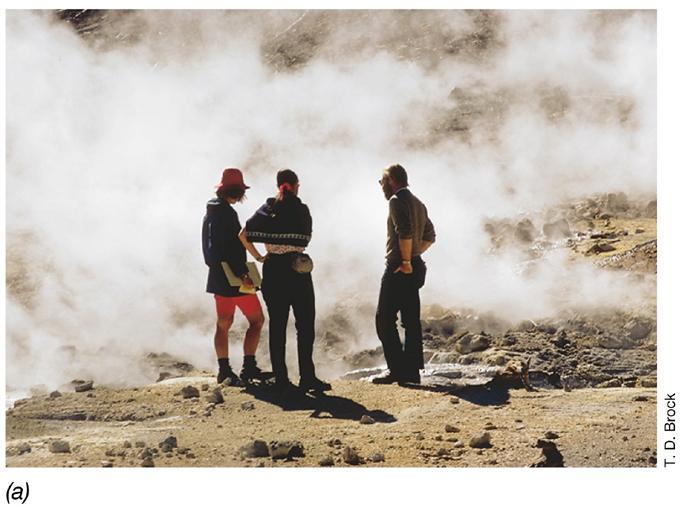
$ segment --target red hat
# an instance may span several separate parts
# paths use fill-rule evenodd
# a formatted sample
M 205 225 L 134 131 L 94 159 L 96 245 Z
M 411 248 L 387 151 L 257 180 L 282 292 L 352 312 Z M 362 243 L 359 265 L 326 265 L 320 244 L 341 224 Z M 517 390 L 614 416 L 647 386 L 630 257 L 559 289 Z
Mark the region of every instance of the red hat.
M 245 190 L 251 188 L 244 183 L 242 173 L 239 169 L 235 168 L 228 168 L 223 171 L 221 182 L 216 185 L 215 189 L 230 188 L 240 188 Z

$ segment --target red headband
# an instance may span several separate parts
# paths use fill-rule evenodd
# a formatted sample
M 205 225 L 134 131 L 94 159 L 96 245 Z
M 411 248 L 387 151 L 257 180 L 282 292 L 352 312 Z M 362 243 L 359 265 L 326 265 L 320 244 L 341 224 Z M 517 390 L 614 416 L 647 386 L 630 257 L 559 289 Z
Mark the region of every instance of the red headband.
M 294 192 L 294 187 L 292 184 L 285 182 L 286 183 L 282 183 L 279 187 L 279 190 L 281 194 L 284 194 L 284 191 L 287 190 L 290 192 Z

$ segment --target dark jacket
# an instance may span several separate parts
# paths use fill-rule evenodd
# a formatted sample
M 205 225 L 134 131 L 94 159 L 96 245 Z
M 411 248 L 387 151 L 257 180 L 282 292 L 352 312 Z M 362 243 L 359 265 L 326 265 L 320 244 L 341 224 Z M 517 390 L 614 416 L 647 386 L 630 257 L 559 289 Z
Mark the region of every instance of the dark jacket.
M 285 200 L 277 202 L 275 198 L 269 198 L 246 223 L 246 233 L 248 241 L 272 244 L 289 245 L 301 247 L 307 247 L 312 235 L 312 219 L 308 208 L 296 195 L 288 195 Z
M 241 227 L 237 213 L 227 201 L 217 197 L 208 201 L 202 227 L 202 246 L 205 263 L 209 266 L 209 271 L 206 289 L 207 292 L 229 297 L 245 295 L 239 292 L 239 287 L 230 287 L 221 264 L 223 261 L 227 263 L 235 275 L 240 276 L 247 273 L 246 260 L 246 251 L 238 237 Z
M 422 241 L 435 242 L 435 232 L 433 224 L 429 218 L 427 209 L 423 203 L 405 187 L 391 197 L 389 201 L 389 214 L 387 222 L 387 234 L 386 257 L 388 268 L 394 269 L 400 266 L 402 259 L 399 246 L 399 239 L 412 239 L 412 258 L 419 256 Z

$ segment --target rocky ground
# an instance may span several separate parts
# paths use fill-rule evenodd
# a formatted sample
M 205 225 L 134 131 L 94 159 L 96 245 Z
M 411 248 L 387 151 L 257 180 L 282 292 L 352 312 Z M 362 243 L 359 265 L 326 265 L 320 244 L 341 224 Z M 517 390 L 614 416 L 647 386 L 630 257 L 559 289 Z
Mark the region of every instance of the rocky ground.
M 266 390 L 216 387 L 212 376 L 198 374 L 170 379 L 144 387 L 126 390 L 98 388 L 47 395 L 19 401 L 7 413 L 7 466 L 101 467 L 162 466 L 363 466 L 367 467 L 410 466 L 466 467 L 479 466 L 651 466 L 656 464 L 655 389 L 627 388 L 562 390 L 468 389 L 448 392 L 425 388 L 404 388 L 397 385 L 381 386 L 362 381 L 335 381 L 333 391 L 323 398 L 308 397 L 286 403 L 278 402 Z

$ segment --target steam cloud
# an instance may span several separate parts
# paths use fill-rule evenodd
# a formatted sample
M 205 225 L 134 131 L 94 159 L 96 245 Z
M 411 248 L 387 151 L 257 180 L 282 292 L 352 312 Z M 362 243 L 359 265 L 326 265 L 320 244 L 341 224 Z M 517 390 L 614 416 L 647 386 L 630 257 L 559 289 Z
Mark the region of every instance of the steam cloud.
M 566 307 L 634 306 L 652 290 L 553 252 L 529 274 L 517 271 L 523 256 L 513 252 L 491 255 L 483 219 L 536 210 L 595 193 L 622 191 L 633 197 L 656 197 L 656 20 L 654 12 L 525 11 L 511 12 L 139 12 L 114 15 L 95 38 L 81 35 L 50 12 L 7 12 L 7 384 L 16 389 L 42 383 L 50 387 L 89 374 L 102 383 L 135 385 L 150 379 L 138 357 L 148 351 L 167 351 L 202 367 L 213 367 L 213 300 L 204 290 L 206 271 L 200 250 L 200 226 L 205 204 L 224 167 L 240 166 L 251 186 L 246 203 L 236 206 L 243 222 L 274 189 L 274 172 L 283 166 L 296 170 L 301 179 L 301 195 L 314 217 L 313 255 L 319 321 L 336 311 L 350 317 L 351 332 L 338 334 L 352 347 L 374 347 L 372 312 L 383 267 L 386 206 L 377 181 L 384 166 L 400 161 L 408 171 L 413 192 L 426 203 L 437 230 L 437 243 L 426 256 L 429 272 L 422 303 L 491 311 L 510 320 L 553 314 Z

